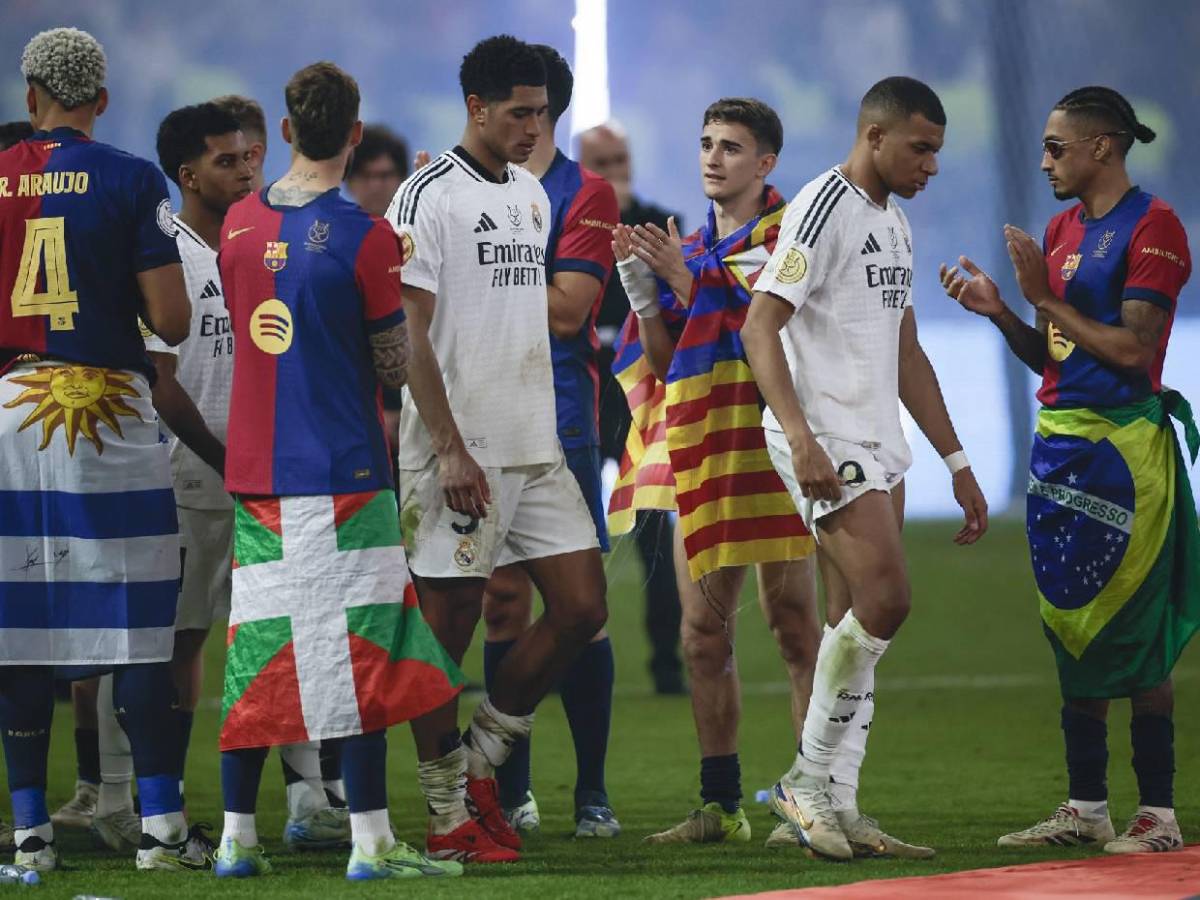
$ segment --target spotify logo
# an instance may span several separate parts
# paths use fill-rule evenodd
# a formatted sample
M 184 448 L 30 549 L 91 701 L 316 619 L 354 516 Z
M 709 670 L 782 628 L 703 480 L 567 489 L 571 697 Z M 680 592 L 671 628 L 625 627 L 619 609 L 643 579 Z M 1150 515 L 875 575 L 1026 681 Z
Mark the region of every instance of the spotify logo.
M 253 312 L 250 322 L 250 333 L 253 343 L 263 352 L 273 355 L 280 355 L 290 348 L 293 338 L 293 322 L 291 312 L 283 302 L 277 299 L 269 299 L 262 302 Z

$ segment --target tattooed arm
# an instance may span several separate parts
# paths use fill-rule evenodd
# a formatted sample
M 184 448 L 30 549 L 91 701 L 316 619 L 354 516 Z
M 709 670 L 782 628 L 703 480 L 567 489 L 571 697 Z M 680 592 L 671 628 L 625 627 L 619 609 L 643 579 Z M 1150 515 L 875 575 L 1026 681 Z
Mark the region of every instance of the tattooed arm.
M 398 390 L 406 384 L 410 351 L 408 331 L 406 322 L 402 322 L 375 334 L 368 335 L 372 349 L 374 369 L 381 384 L 389 390 Z
M 1121 309 L 1121 325 L 1107 325 L 1092 319 L 1063 301 L 1053 298 L 1039 305 L 1039 313 L 1059 328 L 1066 337 L 1095 357 L 1112 366 L 1136 372 L 1145 372 L 1154 361 L 1164 331 L 1170 319 L 1168 311 L 1150 302 L 1128 299 L 1123 301 Z

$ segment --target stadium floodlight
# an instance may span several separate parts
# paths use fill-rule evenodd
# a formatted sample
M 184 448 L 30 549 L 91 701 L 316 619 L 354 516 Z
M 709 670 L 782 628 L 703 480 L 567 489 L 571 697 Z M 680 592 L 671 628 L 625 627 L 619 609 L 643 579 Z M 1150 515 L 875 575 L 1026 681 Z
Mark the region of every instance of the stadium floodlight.
M 573 67 L 574 89 L 571 110 L 571 137 L 588 129 L 606 122 L 610 119 L 610 106 L 607 58 L 607 0 L 576 0 L 574 16 L 572 20 L 575 42 Z

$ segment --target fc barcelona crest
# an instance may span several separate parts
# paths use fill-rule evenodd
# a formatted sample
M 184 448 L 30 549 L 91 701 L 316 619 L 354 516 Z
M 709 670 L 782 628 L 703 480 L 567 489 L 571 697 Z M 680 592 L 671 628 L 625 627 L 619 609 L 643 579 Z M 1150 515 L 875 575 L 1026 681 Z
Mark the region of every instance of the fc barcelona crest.
M 1068 281 L 1073 278 L 1081 262 L 1082 255 L 1078 253 L 1074 253 L 1068 255 L 1065 259 L 1061 269 L 1061 276 L 1064 281 Z
M 536 232 L 541 232 L 543 224 L 542 216 L 538 204 L 534 201 L 531 205 L 532 210 L 531 215 L 532 223 Z
M 288 242 L 267 241 L 263 259 L 265 267 L 272 272 L 277 272 L 282 270 L 287 264 L 287 252 Z

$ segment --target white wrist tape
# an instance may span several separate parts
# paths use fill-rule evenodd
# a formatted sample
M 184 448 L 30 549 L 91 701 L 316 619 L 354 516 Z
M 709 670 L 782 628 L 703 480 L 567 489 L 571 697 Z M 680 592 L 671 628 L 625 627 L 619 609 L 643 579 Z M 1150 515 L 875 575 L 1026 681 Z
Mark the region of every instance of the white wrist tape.
M 658 298 L 657 284 L 653 273 L 647 263 L 632 254 L 630 257 L 617 263 L 617 270 L 631 308 L 639 318 L 652 318 L 661 314 Z
M 969 461 L 964 451 L 960 450 L 943 457 L 943 461 L 946 465 L 951 475 L 955 474 L 959 471 L 970 466 Z

